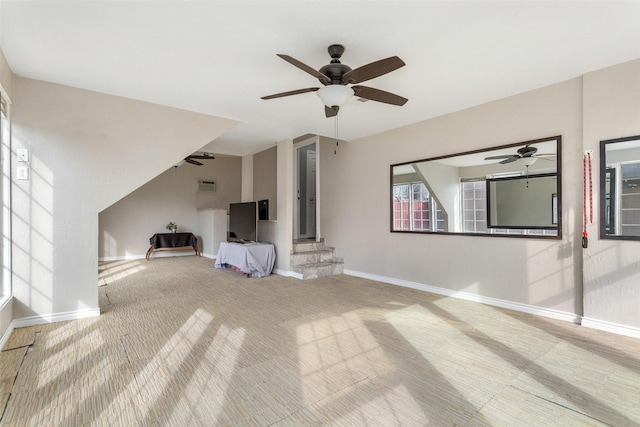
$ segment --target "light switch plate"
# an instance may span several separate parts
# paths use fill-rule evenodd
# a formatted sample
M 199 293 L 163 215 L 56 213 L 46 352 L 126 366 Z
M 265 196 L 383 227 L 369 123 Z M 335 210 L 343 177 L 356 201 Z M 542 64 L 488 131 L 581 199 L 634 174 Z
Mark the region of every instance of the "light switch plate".
M 24 148 L 18 148 L 17 151 L 17 157 L 18 161 L 23 162 L 28 162 L 29 160 L 29 153 L 28 149 Z
M 29 167 L 27 166 L 18 166 L 17 169 L 17 179 L 20 180 L 28 180 L 29 178 Z

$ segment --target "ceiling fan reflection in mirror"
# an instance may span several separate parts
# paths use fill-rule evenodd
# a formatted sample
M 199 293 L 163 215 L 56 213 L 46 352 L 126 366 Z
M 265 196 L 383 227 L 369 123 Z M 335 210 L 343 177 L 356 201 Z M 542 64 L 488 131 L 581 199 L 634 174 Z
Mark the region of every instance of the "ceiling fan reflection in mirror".
M 317 70 L 285 54 L 276 54 L 281 58 L 300 69 L 317 78 L 324 87 L 314 87 L 304 88 L 261 97 L 266 100 L 311 92 L 316 92 L 325 105 L 325 117 L 333 117 L 337 115 L 340 107 L 344 106 L 354 95 L 364 99 L 400 106 L 404 105 L 408 99 L 395 94 L 366 86 L 359 85 L 359 83 L 379 77 L 406 65 L 399 57 L 395 56 L 373 62 L 354 69 L 340 62 L 341 57 L 345 50 L 344 45 L 334 44 L 328 47 L 328 52 L 332 59 L 330 63 Z
M 487 157 L 483 160 L 501 160 L 498 164 L 506 164 L 518 161 L 517 162 L 527 167 L 533 165 L 538 159 L 551 160 L 549 157 L 555 157 L 555 154 L 551 153 L 537 154 L 538 148 L 528 145 L 525 146 L 520 148 L 514 154 L 493 156 Z
M 193 154 L 188 156 L 176 164 L 175 163 L 174 168 L 181 166 L 186 163 L 189 163 L 197 166 L 201 166 L 204 164 L 198 160 L 208 160 L 206 159 L 212 160 L 216 158 L 212 153 L 202 152 L 199 154 Z
M 555 157 L 555 153 L 536 154 L 538 150 L 537 148 L 530 145 L 527 145 L 518 149 L 515 154 L 507 155 L 501 155 L 486 157 L 485 160 L 501 160 L 498 164 L 506 164 L 516 162 L 525 166 L 526 184 L 526 188 L 529 188 L 529 167 L 533 165 L 539 159 L 551 161 L 550 157 Z

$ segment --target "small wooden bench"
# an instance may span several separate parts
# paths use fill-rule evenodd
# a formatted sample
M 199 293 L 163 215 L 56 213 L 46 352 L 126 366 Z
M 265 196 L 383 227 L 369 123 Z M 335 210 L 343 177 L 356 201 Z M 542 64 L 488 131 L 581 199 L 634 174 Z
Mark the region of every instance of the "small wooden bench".
M 152 253 L 162 251 L 177 251 L 194 250 L 197 257 L 198 256 L 202 256 L 201 252 L 197 244 L 197 239 L 193 233 L 156 233 L 150 239 L 150 246 L 147 251 L 146 258 L 149 262 Z

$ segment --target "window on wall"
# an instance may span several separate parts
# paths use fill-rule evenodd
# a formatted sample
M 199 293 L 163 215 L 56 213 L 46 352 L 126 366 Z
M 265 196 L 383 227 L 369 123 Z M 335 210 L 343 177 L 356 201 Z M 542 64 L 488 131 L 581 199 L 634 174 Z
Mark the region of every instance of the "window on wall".
M 462 205 L 462 213 L 463 231 L 471 233 L 509 234 L 510 235 L 527 235 L 550 236 L 556 235 L 556 230 L 531 229 L 497 228 L 487 229 L 487 221 L 486 178 L 479 178 L 477 179 L 465 180 L 461 181 Z
M 410 231 L 410 218 L 409 211 L 410 207 L 409 184 L 398 184 L 393 186 L 393 194 L 394 198 L 393 207 L 393 217 L 394 229 L 405 231 Z
M 393 213 L 394 230 L 411 231 L 444 231 L 444 216 L 442 212 L 438 207 L 436 202 L 422 182 L 413 182 L 411 183 L 394 184 L 393 189 L 394 198 Z
M 622 235 L 636 236 L 640 236 L 640 162 L 632 162 L 623 164 L 620 166 L 622 180 L 619 186 L 620 196 L 620 231 Z
M 486 179 L 480 179 L 478 180 L 466 180 L 461 182 L 462 202 L 462 209 L 463 231 L 474 233 L 483 233 L 487 231 L 486 196 Z
M 411 183 L 411 190 L 412 194 L 411 205 L 412 230 L 422 231 L 431 229 L 429 202 L 429 193 L 426 188 L 422 183 Z
M 0 93 L 0 171 L 1 175 L 0 190 L 0 201 L 2 201 L 2 209 L 0 209 L 0 236 L 2 239 L 0 246 L 0 259 L 2 270 L 0 276 L 0 298 L 3 299 L 11 295 L 10 282 L 10 269 L 9 250 L 10 240 L 8 234 L 10 230 L 9 224 L 10 214 L 9 194 L 7 192 L 10 187 L 10 169 L 9 164 L 10 148 L 8 110 L 8 104 Z

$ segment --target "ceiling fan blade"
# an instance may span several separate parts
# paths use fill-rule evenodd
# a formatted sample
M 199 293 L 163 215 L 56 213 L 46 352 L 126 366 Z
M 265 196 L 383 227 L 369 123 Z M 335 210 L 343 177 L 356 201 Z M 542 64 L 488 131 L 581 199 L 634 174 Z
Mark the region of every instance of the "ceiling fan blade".
M 267 100 L 282 97 L 300 94 L 310 92 L 314 92 L 320 89 L 318 88 L 313 87 L 311 88 L 299 89 L 297 90 L 289 91 L 261 97 L 261 99 Z
M 317 78 L 325 84 L 329 84 L 332 80 L 330 78 L 309 66 L 303 63 L 288 55 L 282 54 L 276 54 L 281 58 L 300 69 Z
M 339 108 L 340 107 L 336 106 L 331 107 L 325 106 L 325 114 L 327 118 L 333 117 L 337 115 L 339 110 Z
M 520 156 L 516 155 L 500 155 L 496 156 L 492 156 L 484 158 L 484 160 L 488 160 L 505 159 L 512 158 L 516 159 Z
M 342 82 L 351 84 L 363 82 L 383 75 L 402 67 L 406 64 L 397 56 L 393 56 L 388 58 L 376 61 L 354 69 L 344 74 L 342 78 Z
M 186 160 L 185 161 L 191 164 L 193 164 L 199 166 L 203 165 L 204 164 L 200 162 L 192 159 L 188 157 L 184 159 Z
M 408 100 L 408 99 L 394 94 L 392 93 L 369 87 L 363 86 L 352 86 L 355 96 L 383 103 L 395 105 L 400 106 L 404 105 Z
M 505 164 L 509 163 L 514 162 L 520 157 L 517 156 L 512 156 L 508 158 L 499 162 L 501 164 Z
M 215 159 L 215 157 L 211 155 L 191 155 L 186 158 L 193 159 Z

